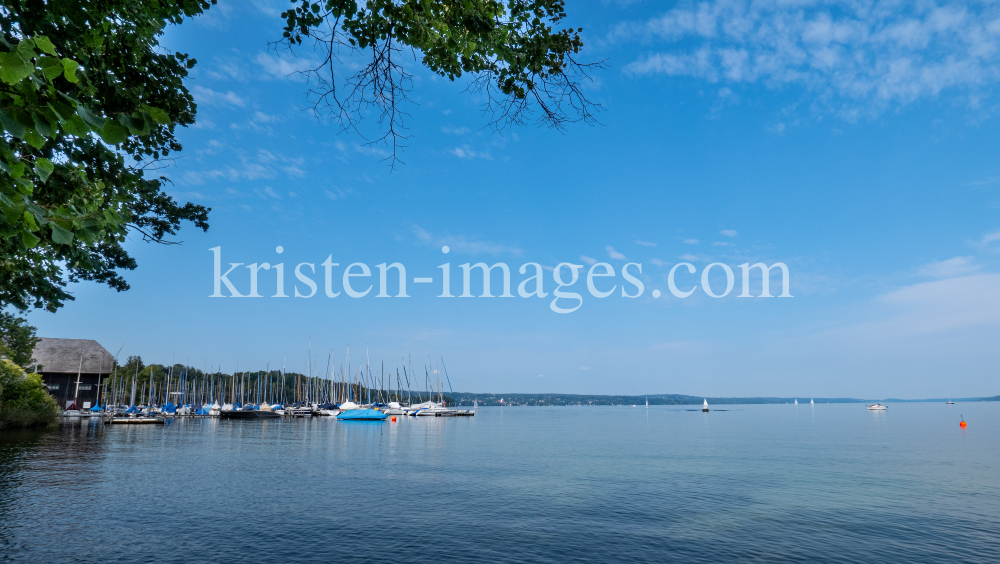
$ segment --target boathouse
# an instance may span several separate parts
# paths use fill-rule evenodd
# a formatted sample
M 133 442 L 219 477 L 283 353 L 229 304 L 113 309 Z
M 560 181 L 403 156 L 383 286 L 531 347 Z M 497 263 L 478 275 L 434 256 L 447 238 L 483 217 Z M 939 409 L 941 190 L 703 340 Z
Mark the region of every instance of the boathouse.
M 113 369 L 114 359 L 108 351 L 94 340 L 77 339 L 40 338 L 33 352 L 33 358 L 44 383 L 62 408 L 70 407 L 76 401 L 78 409 L 88 409 L 96 404 L 98 397 L 98 386 L 103 384 L 108 375 Z

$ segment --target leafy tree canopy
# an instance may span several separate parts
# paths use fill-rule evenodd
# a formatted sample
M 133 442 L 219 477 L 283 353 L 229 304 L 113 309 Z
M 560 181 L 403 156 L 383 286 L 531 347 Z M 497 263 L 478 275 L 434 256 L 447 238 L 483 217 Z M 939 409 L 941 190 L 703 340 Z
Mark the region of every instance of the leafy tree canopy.
M 11 305 L 21 310 L 34 307 L 55 311 L 73 297 L 65 290 L 67 281 L 94 280 L 121 291 L 129 287 L 119 271 L 135 269 L 137 263 L 121 246 L 130 230 L 150 241 L 166 243 L 185 219 L 206 230 L 208 209 L 189 203 L 181 206 L 162 190 L 164 178 L 150 178 L 144 173 L 160 160 L 181 149 L 175 137 L 176 126 L 194 124 L 196 105 L 182 81 L 196 61 L 181 53 L 166 53 L 157 43 L 167 23 L 178 23 L 207 9 L 216 0 L 47 0 L 5 0 L 0 10 L 0 213 L 0 306 Z
M 23 367 L 28 367 L 32 362 L 32 355 L 34 348 L 38 341 L 35 327 L 28 325 L 27 321 L 8 312 L 0 312 L 0 352 L 17 365 Z
M 470 74 L 472 91 L 485 95 L 485 110 L 495 128 L 522 123 L 537 110 L 539 123 L 558 128 L 575 121 L 593 122 L 597 106 L 588 99 L 581 87 L 590 70 L 603 63 L 582 63 L 576 60 L 582 47 L 581 28 L 558 28 L 566 17 L 564 0 L 366 0 L 291 0 L 295 7 L 281 13 L 286 22 L 281 43 L 290 49 L 310 41 L 323 57 L 319 66 L 305 72 L 317 80 L 315 109 L 357 133 L 359 116 L 374 109 L 383 134 L 369 142 L 390 142 L 394 151 L 390 159 L 395 162 L 405 133 L 403 104 L 406 100 L 413 78 L 404 63 L 408 51 L 432 72 L 451 80 Z M 361 56 L 362 68 L 354 74 L 340 77 L 341 56 Z

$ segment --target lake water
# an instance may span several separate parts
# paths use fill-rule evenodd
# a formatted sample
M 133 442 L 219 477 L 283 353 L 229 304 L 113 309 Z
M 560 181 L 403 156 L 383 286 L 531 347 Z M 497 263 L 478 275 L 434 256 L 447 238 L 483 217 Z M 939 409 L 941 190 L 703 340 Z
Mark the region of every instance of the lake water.
M 284 562 L 329 561 L 407 562 L 426 560 L 485 562 L 1000 562 L 1000 403 L 893 404 L 887 412 L 870 412 L 858 404 L 726 406 L 707 414 L 676 407 L 531 407 L 481 408 L 475 418 L 402 418 L 394 423 L 347 423 L 323 418 L 262 421 L 176 420 L 163 427 L 102 426 L 86 420 L 42 432 L 0 432 L 0 560 L 37 562 L 150 561 L 231 562 L 244 559 Z M 959 428 L 960 414 L 970 423 L 966 431 Z

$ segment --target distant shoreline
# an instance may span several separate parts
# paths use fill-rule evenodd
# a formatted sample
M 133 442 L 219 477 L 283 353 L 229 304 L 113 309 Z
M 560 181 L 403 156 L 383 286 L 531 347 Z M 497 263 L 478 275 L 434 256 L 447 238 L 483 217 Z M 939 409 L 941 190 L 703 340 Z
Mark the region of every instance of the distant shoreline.
M 588 406 L 611 405 L 645 405 L 647 401 L 649 405 L 701 405 L 706 399 L 710 405 L 793 404 L 796 400 L 801 404 L 808 405 L 811 400 L 818 404 L 835 403 L 945 403 L 949 398 L 918 399 L 876 398 L 864 399 L 858 398 L 760 397 L 715 397 L 672 394 L 642 395 L 597 395 L 545 393 L 541 394 L 507 393 L 480 393 L 456 392 L 453 397 L 459 405 L 472 405 L 474 399 L 481 406 Z M 971 402 L 1000 401 L 1000 395 L 987 397 L 951 398 L 955 402 Z M 451 394 L 444 393 L 450 399 Z

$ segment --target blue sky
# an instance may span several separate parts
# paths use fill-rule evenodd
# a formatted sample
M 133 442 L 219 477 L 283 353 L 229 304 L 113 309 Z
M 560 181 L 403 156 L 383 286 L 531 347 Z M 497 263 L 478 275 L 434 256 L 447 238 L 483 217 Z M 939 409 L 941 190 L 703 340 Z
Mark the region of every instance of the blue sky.
M 972 3 L 745 3 L 569 2 L 570 25 L 584 27 L 586 60 L 607 60 L 585 91 L 604 107 L 597 126 L 572 125 L 563 133 L 530 125 L 496 132 L 484 127 L 480 98 L 415 66 L 405 163 L 392 172 L 382 159 L 386 151 L 309 114 L 306 82 L 289 73 L 308 64 L 311 51 L 275 52 L 267 44 L 280 36 L 282 1 L 222 1 L 204 16 L 169 30 L 163 44 L 199 59 L 188 85 L 199 104 L 198 125 L 180 133 L 185 152 L 163 172 L 173 180 L 172 195 L 212 207 L 209 233 L 184 228 L 181 247 L 128 243 L 141 268 L 127 275 L 133 289 L 121 294 L 89 283 L 73 286 L 77 300 L 56 314 L 31 313 L 42 336 L 98 339 L 106 348 L 157 362 L 186 361 L 198 366 L 280 366 L 304 371 L 309 340 L 322 370 L 332 348 L 339 366 L 349 345 L 355 363 L 369 347 L 372 360 L 392 366 L 409 354 L 416 366 L 444 356 L 456 389 L 467 391 L 727 395 L 953 397 L 998 394 L 996 373 L 1000 358 L 1000 168 L 997 161 L 1000 8 Z M 461 284 L 459 263 L 506 262 L 514 273 L 525 262 L 586 264 L 591 259 L 611 264 L 619 274 L 625 262 L 641 263 L 645 293 L 636 299 L 586 296 L 576 312 L 559 316 L 541 298 L 441 299 L 440 285 L 412 285 L 412 276 L 439 276 L 438 264 L 451 261 L 453 289 Z M 297 263 L 376 264 L 399 261 L 407 267 L 409 299 L 360 298 L 212 299 L 212 247 L 222 246 L 223 262 L 284 262 L 288 295 Z M 720 261 L 737 271 L 735 292 L 716 300 L 699 291 L 682 301 L 667 292 L 666 274 L 679 261 L 695 264 L 699 273 L 680 278 L 693 286 L 705 265 Z M 759 262 L 788 264 L 794 298 L 740 299 L 737 264 Z M 261 294 L 275 292 L 262 271 Z M 720 290 L 726 282 L 717 268 L 712 279 Z

